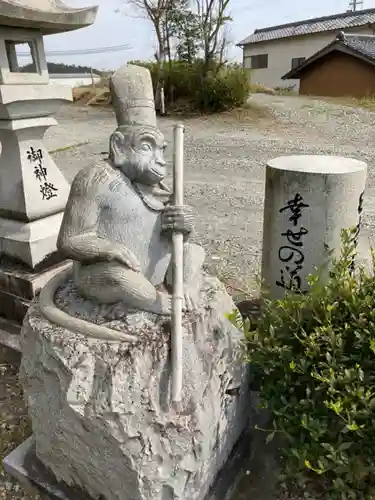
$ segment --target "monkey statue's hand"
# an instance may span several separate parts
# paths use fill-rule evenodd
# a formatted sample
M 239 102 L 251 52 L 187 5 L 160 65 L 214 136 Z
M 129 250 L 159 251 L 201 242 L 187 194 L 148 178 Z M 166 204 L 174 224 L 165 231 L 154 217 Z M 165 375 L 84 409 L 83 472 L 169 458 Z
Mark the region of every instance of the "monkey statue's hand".
M 191 207 L 186 205 L 182 206 L 177 206 L 169 205 L 162 211 L 161 228 L 162 232 L 165 233 L 170 234 L 174 232 L 179 232 L 183 233 L 185 237 L 189 236 L 193 229 L 194 225 L 194 219 Z
M 106 258 L 110 261 L 116 261 L 126 266 L 135 272 L 139 272 L 141 269 L 138 260 L 134 254 L 129 250 L 125 247 L 118 247 L 114 246 L 114 248 L 109 251 Z

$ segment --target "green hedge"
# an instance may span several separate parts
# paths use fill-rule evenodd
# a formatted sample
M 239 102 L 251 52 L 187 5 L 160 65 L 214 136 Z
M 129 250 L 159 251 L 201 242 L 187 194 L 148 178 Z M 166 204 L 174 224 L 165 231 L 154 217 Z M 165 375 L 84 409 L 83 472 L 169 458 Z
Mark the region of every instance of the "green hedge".
M 244 328 L 247 341 L 247 353 L 249 361 L 260 376 L 260 395 L 264 406 L 269 410 L 273 421 L 270 425 L 269 440 L 275 435 L 281 437 L 285 478 L 290 478 L 315 490 L 320 487 L 324 492 L 321 498 L 347 500 L 373 500 L 375 496 L 375 289 L 374 270 L 368 272 L 359 267 L 353 275 L 351 268 L 355 251 L 352 232 L 344 232 L 342 255 L 333 265 L 328 283 L 324 286 L 319 284 L 319 274 L 311 278 L 308 294 L 287 294 L 283 300 L 266 301 L 259 323 L 253 327 L 247 319 L 244 323 L 237 312 L 232 314 L 232 320 Z
M 192 64 L 180 61 L 165 62 L 162 69 L 163 74 L 165 99 L 168 107 L 185 100 L 193 110 L 205 112 L 219 112 L 242 106 L 246 103 L 250 93 L 250 84 L 248 76 L 241 66 L 236 64 L 224 65 L 219 68 L 214 63 L 208 72 L 204 70 L 203 61 L 197 61 Z M 130 63 L 144 66 L 150 69 L 155 91 L 159 69 L 155 62 L 133 61 Z

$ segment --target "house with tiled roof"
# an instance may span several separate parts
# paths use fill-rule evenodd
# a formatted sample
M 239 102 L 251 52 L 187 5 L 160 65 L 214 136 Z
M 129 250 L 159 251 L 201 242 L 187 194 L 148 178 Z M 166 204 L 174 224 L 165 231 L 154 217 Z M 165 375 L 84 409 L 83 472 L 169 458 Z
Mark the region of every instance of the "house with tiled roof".
M 375 8 L 352 12 L 348 12 L 270 27 L 258 29 L 236 45 L 243 49 L 243 63 L 244 67 L 251 70 L 250 74 L 252 82 L 262 84 L 268 87 L 287 86 L 294 86 L 299 89 L 299 79 L 282 79 L 289 71 L 298 67 L 309 58 L 335 40 L 339 32 L 343 31 L 347 34 L 368 35 L 375 35 Z
M 343 97 L 347 96 L 360 98 L 375 95 L 375 35 L 357 35 L 340 32 L 335 40 L 305 60 L 302 64 L 283 75 L 283 80 L 293 80 L 297 79 L 300 81 L 299 90 L 300 94 L 319 96 Z

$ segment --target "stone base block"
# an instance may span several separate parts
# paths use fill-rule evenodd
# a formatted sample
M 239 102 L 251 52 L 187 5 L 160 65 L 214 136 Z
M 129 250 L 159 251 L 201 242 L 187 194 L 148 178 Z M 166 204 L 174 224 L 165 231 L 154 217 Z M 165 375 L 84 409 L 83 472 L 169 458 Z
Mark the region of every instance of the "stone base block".
M 0 345 L 2 345 L 11 348 L 12 350 L 20 352 L 21 349 L 20 342 L 21 325 L 9 320 L 0 317 Z
M 25 316 L 30 304 L 30 301 L 25 300 L 21 297 L 0 290 L 0 313 L 4 318 L 12 321 L 13 320 L 17 323 L 22 324 L 23 319 Z
M 104 307 L 80 297 L 72 282 L 68 282 L 57 291 L 54 302 L 68 314 L 137 336 L 140 341 L 134 344 L 90 338 L 51 323 L 42 316 L 37 303 L 32 304 L 23 325 L 21 339 L 23 353 L 20 374 L 33 427 L 37 457 L 51 471 L 58 481 L 84 492 L 93 498 L 103 497 L 107 500 L 205 500 L 238 441 L 250 425 L 251 405 L 248 367 L 242 363 L 242 333 L 229 322 L 224 314 L 233 311 L 234 305 L 224 286 L 217 279 L 205 277 L 201 288 L 201 302 L 198 309 L 183 317 L 183 389 L 181 407 L 178 413 L 172 408 L 170 397 L 170 381 L 171 375 L 170 342 L 170 319 L 146 313 L 128 311 L 122 303 Z
M 34 269 L 52 254 L 56 252 L 56 241 L 63 214 L 59 213 L 49 217 L 28 223 L 20 222 L 15 220 L 0 218 L 0 253 L 25 264 L 30 270 Z
M 64 213 L 60 212 L 51 216 L 28 223 L 0 217 L 0 255 L 5 255 L 28 266 L 30 270 L 40 267 L 47 258 L 52 254 L 56 253 L 56 242 L 62 219 Z
M 0 291 L 20 297 L 25 300 L 30 301 L 34 299 L 45 285 L 56 273 L 64 270 L 71 266 L 72 262 L 68 260 L 62 260 L 61 256 L 56 256 L 55 260 L 47 263 L 39 269 L 33 271 L 27 268 L 20 263 L 15 262 L 8 259 L 0 259 Z
M 71 266 L 71 261 L 64 260 L 64 261 L 45 266 L 37 272 L 28 270 L 22 264 L 4 259 L 0 261 L 0 344 L 6 345 L 12 348 L 19 349 L 19 336 L 23 320 L 32 301 L 39 293 L 45 284 L 57 273 Z
M 3 461 L 4 470 L 18 482 L 24 490 L 32 495 L 37 495 L 43 500 L 93 500 L 88 494 L 76 488 L 69 487 L 65 484 L 57 481 L 53 474 L 47 469 L 37 457 L 34 438 L 30 437 L 23 443 L 9 454 Z M 237 443 L 228 461 L 220 472 L 210 490 L 204 500 L 237 500 L 236 488 L 240 481 L 244 476 L 246 471 L 244 466 L 250 454 L 251 442 L 251 438 L 250 433 L 246 433 Z M 130 500 L 134 497 L 129 497 L 125 491 L 121 500 Z
M 59 484 L 54 477 L 43 465 L 37 458 L 35 452 L 35 443 L 32 436 L 9 454 L 3 461 L 4 470 L 17 481 L 24 490 L 33 496 L 38 494 L 44 500 L 92 500 L 87 495 L 83 496 L 77 492 L 63 484 Z

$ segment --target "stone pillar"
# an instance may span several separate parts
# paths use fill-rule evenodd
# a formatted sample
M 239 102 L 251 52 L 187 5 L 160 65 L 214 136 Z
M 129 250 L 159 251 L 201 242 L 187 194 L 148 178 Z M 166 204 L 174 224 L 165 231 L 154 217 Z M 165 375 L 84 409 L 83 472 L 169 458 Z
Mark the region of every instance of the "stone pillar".
M 280 157 L 272 160 L 267 164 L 264 210 L 262 266 L 262 278 L 270 298 L 282 298 L 287 290 L 291 288 L 303 291 L 307 290 L 307 276 L 328 263 L 330 250 L 338 257 L 341 247 L 341 230 L 358 226 L 357 239 L 359 235 L 360 223 L 367 172 L 367 165 L 363 162 L 349 158 L 329 156 L 309 156 L 308 155 Z
M 43 136 L 49 127 L 58 124 L 52 116 L 61 104 L 72 100 L 71 88 L 50 85 L 42 34 L 36 30 L 20 28 L 0 27 L 0 141 L 1 145 L 0 168 L 0 342 L 14 346 L 14 333 L 21 324 L 30 302 L 53 273 L 70 264 L 59 256 L 56 249 L 56 241 L 70 187 L 43 144 Z M 18 66 L 16 49 L 17 45 L 29 46 L 36 72 L 22 72 Z

